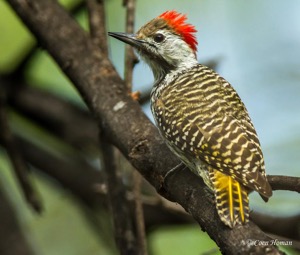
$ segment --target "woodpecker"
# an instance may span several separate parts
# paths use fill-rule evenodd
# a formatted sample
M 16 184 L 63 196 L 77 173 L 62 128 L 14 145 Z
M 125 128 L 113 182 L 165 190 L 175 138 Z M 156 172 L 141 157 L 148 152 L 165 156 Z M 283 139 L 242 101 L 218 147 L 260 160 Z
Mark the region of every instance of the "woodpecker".
M 155 80 L 151 94 L 151 110 L 160 133 L 169 147 L 191 171 L 202 177 L 205 183 L 214 194 L 217 212 L 222 222 L 231 228 L 242 224 L 246 224 L 249 220 L 249 208 L 248 193 L 254 190 L 258 192 L 266 202 L 272 194 L 272 190 L 267 180 L 263 156 L 258 137 L 246 108 L 234 88 L 223 78 L 213 70 L 198 63 L 196 53 L 198 44 L 195 36 L 196 30 L 193 25 L 186 23 L 187 17 L 173 10 L 163 13 L 140 28 L 136 34 L 116 33 L 109 32 L 109 35 L 134 47 L 139 55 L 152 69 Z

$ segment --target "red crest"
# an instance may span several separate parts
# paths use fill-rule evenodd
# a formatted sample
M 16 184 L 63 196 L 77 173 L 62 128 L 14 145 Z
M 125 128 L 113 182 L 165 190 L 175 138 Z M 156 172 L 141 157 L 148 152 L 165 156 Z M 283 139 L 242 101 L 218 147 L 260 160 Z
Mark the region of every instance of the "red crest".
M 161 18 L 165 20 L 168 24 L 171 27 L 180 35 L 181 35 L 185 42 L 195 51 L 197 50 L 197 46 L 198 42 L 197 41 L 194 33 L 197 32 L 197 31 L 193 25 L 185 23 L 187 19 L 186 15 L 177 12 L 173 10 L 174 11 L 167 11 L 161 14 L 158 18 Z

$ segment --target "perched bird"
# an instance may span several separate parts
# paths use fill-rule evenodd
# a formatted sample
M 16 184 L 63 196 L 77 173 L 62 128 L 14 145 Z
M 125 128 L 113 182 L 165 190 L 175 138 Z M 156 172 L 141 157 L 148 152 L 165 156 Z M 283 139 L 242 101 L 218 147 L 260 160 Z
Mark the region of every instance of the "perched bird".
M 266 178 L 264 161 L 262 152 L 256 132 L 246 109 L 238 94 L 228 82 L 213 70 L 198 63 L 196 56 L 197 42 L 195 35 L 196 30 L 194 26 L 186 23 L 186 16 L 175 11 L 166 11 L 140 28 L 136 34 L 116 33 L 109 32 L 109 35 L 133 46 L 144 61 L 151 67 L 155 80 L 151 94 L 151 108 L 155 121 L 162 136 L 170 148 L 182 161 L 191 170 L 202 177 L 205 183 L 213 192 L 215 196 L 216 207 L 220 218 L 230 229 L 237 225 L 248 223 L 249 218 L 249 208 L 248 193 L 253 190 L 257 191 L 266 202 L 272 194 L 272 190 Z

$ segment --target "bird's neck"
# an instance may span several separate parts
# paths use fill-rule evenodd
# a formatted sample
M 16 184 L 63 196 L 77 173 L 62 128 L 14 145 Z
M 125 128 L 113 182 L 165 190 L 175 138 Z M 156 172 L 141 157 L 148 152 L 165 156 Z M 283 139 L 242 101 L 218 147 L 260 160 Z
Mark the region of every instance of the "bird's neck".
M 152 68 L 155 80 L 151 94 L 151 97 L 158 98 L 162 90 L 167 86 L 172 83 L 173 80 L 183 73 L 184 73 L 189 70 L 200 63 L 195 59 L 192 61 L 184 62 L 180 65 L 173 69 L 166 70 L 161 68 L 160 70 L 155 70 Z
M 194 66 L 198 64 L 198 62 L 196 58 L 194 53 L 190 54 L 186 56 L 182 56 L 179 52 L 178 56 L 173 56 L 169 58 L 162 58 L 157 61 L 157 59 L 153 59 L 146 61 L 152 69 L 155 80 L 155 83 L 162 80 L 166 78 L 168 79 L 174 77 L 178 74 L 183 72 L 186 70 L 188 70 Z M 180 54 L 182 57 L 181 59 Z

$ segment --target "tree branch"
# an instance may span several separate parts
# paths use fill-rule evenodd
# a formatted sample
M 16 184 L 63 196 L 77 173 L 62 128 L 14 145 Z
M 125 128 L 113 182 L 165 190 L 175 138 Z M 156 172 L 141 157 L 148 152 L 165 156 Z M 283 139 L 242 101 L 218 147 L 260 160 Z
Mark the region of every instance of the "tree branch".
M 58 182 L 62 187 L 66 188 L 89 205 L 100 204 L 106 204 L 104 197 L 100 195 L 106 194 L 106 187 L 103 175 L 99 171 L 83 160 L 78 157 L 76 158 L 69 158 L 65 157 L 61 158 L 50 153 L 28 141 L 20 137 L 17 137 L 17 143 L 23 154 L 25 159 L 34 167 Z
M 125 45 L 125 70 L 124 77 L 125 83 L 127 86 L 128 92 L 131 93 L 132 87 L 133 70 L 134 66 L 138 63 L 138 60 L 134 53 L 133 48 L 128 45 Z M 133 34 L 134 32 L 134 27 L 135 7 L 135 0 L 123 0 L 123 6 L 126 7 L 126 28 L 125 26 L 126 33 Z
M 261 229 L 268 233 L 270 233 L 279 236 L 296 240 L 300 240 L 300 231 L 299 233 L 300 225 L 300 216 L 299 214 L 294 216 L 286 217 L 279 217 L 268 215 L 263 214 L 255 212 L 251 212 L 251 218 L 256 224 L 260 226 Z
M 2 187 L 4 187 L 0 181 L 0 226 L 1 226 L 0 231 L 0 254 L 5 255 L 32 255 L 35 253 L 31 249 L 21 228 L 17 220 L 14 209 L 12 205 L 8 199 Z
M 106 35 L 107 33 L 105 27 L 106 29 L 105 22 L 105 15 L 104 0 L 86 0 L 88 12 L 89 12 L 89 24 L 91 37 L 94 42 L 100 49 L 102 53 L 106 58 L 108 55 L 108 48 Z
M 18 182 L 19 182 L 21 189 L 25 198 L 28 203 L 36 212 L 41 213 L 42 209 L 42 204 L 39 197 L 36 192 L 34 188 L 31 180 L 29 174 L 29 170 L 16 144 L 14 136 L 9 126 L 8 122 L 6 105 L 5 101 L 4 91 L 0 89 L 0 141 L 5 148 L 11 161 L 13 168 L 14 173 Z
M 116 159 L 113 146 L 107 142 L 104 136 L 99 135 L 100 152 L 102 155 L 102 162 L 106 177 L 109 202 L 113 220 L 115 240 L 121 254 L 127 255 L 128 254 L 139 254 L 134 231 L 133 230 L 133 224 L 131 220 L 129 209 L 129 202 L 126 197 L 126 189 L 121 177 L 120 170 L 117 165 Z M 91 33 L 92 40 L 101 45 L 101 52 L 106 58 L 108 50 L 106 40 L 105 24 L 104 15 L 104 5 L 103 1 L 87 0 Z
M 272 190 L 285 190 L 294 191 L 300 193 L 300 177 L 285 176 L 277 175 L 268 175 L 267 177 L 270 184 L 272 188 Z
M 55 180 L 59 185 L 68 190 L 78 198 L 85 204 L 92 208 L 96 207 L 100 205 L 105 208 L 108 206 L 107 199 L 107 186 L 105 183 L 103 172 L 95 168 L 78 158 L 77 159 L 64 157 L 61 158 L 46 151 L 27 140 L 17 137 L 17 144 L 24 156 L 27 162 L 40 172 Z M 192 223 L 191 217 L 182 210 L 178 210 L 178 206 L 158 196 L 153 197 L 148 195 L 142 197 L 143 204 L 147 228 L 151 228 L 163 224 L 181 224 Z M 126 191 L 126 197 L 130 203 L 130 208 L 133 213 L 134 209 L 134 196 L 131 191 Z
M 96 122 L 88 111 L 82 109 L 76 105 L 66 101 L 53 94 L 38 89 L 26 84 L 24 86 L 12 83 L 11 80 L 1 79 L 1 86 L 8 91 L 8 104 L 16 111 L 42 127 L 74 147 L 81 150 L 98 149 L 98 142 L 97 138 L 98 134 L 98 128 Z
M 126 255 L 129 254 L 139 254 L 138 252 L 135 234 L 133 230 L 133 226 L 129 212 L 128 208 L 129 208 L 127 199 L 126 198 L 126 190 L 122 182 L 122 180 L 115 163 L 114 155 L 114 151 L 112 145 L 106 143 L 102 138 L 101 149 L 103 156 L 102 161 L 106 175 L 108 190 L 108 196 L 111 208 L 114 225 L 115 236 L 117 247 L 119 248 L 120 254 Z
M 106 199 L 107 193 L 107 187 L 104 182 L 104 176 L 96 169 L 86 163 L 65 158 L 60 158 L 40 148 L 26 140 L 18 138 L 17 143 L 23 154 L 25 159 L 33 166 L 57 181 L 65 188 L 69 190 L 78 197 L 85 203 L 91 207 L 101 204 L 102 206 L 107 207 Z M 192 223 L 192 220 L 176 206 L 172 203 L 155 197 L 142 197 L 144 216 L 147 228 L 163 224 L 183 224 Z M 298 232 L 299 224 L 299 216 L 285 217 L 273 217 L 269 215 L 263 215 L 252 211 L 251 218 L 260 228 L 269 233 L 296 240 L 300 238 Z M 130 202 L 131 211 L 134 211 L 134 195 L 127 191 L 127 198 Z
M 145 224 L 143 210 L 143 206 L 141 198 L 141 191 L 142 177 L 136 170 L 132 168 L 133 189 L 134 201 L 135 201 L 134 205 L 135 221 L 137 236 L 137 241 L 139 253 L 141 255 L 146 255 L 148 254 L 147 250 L 145 228 Z M 129 93 L 131 93 L 132 89 L 132 85 L 133 71 L 135 64 L 138 62 L 132 48 L 127 45 L 125 48 L 125 64 L 124 77 L 125 83 Z M 126 32 L 131 34 L 134 32 L 135 8 L 135 0 L 125 0 L 123 3 L 126 9 Z
M 204 184 L 201 179 L 189 171 L 182 171 L 170 177 L 163 187 L 163 177 L 167 171 L 177 165 L 179 161 L 168 149 L 160 137 L 156 129 L 142 112 L 137 102 L 135 102 L 127 95 L 124 84 L 109 61 L 100 53 L 87 35 L 56 1 L 50 0 L 7 0 L 28 27 L 49 52 L 78 89 L 85 101 L 97 120 L 106 137 L 112 141 L 151 184 L 166 197 L 181 204 L 196 220 L 200 225 L 215 241 L 224 253 L 230 254 L 261 253 L 270 252 L 274 254 L 280 254 L 276 246 L 269 245 L 263 246 L 248 246 L 246 240 L 250 239 L 269 240 L 267 236 L 253 223 L 238 227 L 232 230 L 223 225 L 218 216 L 213 203 L 209 197 Z

